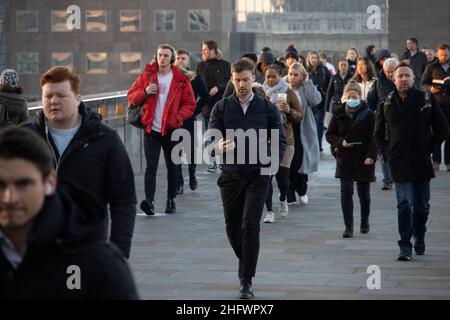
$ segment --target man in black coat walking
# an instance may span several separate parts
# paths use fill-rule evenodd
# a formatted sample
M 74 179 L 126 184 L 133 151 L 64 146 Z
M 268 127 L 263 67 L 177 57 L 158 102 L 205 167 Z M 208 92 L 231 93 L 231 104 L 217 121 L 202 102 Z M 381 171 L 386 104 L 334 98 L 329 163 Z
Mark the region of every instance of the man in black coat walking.
M 394 72 L 396 88 L 378 108 L 374 137 L 376 145 L 387 156 L 396 190 L 398 214 L 398 226 L 400 237 L 399 241 L 400 253 L 398 260 L 403 261 L 409 261 L 412 257 L 412 250 L 411 237 L 415 239 L 414 247 L 416 254 L 421 255 L 425 254 L 425 241 L 426 223 L 429 215 L 430 185 L 430 179 L 435 177 L 432 167 L 430 156 L 434 145 L 439 144 L 448 136 L 449 128 L 446 120 L 434 97 L 413 87 L 414 83 L 414 72 L 407 63 L 401 63 Z
M 134 177 L 130 161 L 123 144 L 116 132 L 101 122 L 100 116 L 92 111 L 87 111 L 79 93 L 79 76 L 74 70 L 64 67 L 52 67 L 41 78 L 43 112 L 38 113 L 35 122 L 23 125 L 37 131 L 48 143 L 53 153 L 55 166 L 59 178 L 71 181 L 98 198 L 102 205 L 103 224 L 99 226 L 98 235 L 104 240 L 108 239 L 108 215 L 107 206 L 109 205 L 111 221 L 110 241 L 117 245 L 125 257 L 129 258 L 136 212 L 136 199 Z
M 421 83 L 422 89 L 435 95 L 436 99 L 442 110 L 448 122 L 450 123 L 450 46 L 446 44 L 440 44 L 438 47 L 438 60 L 428 65 L 423 75 Z M 438 171 L 441 161 L 441 145 L 436 145 L 433 155 L 433 168 Z M 447 138 L 444 148 L 444 160 L 447 171 L 450 171 L 450 142 Z
M 52 153 L 45 141 L 31 130 L 20 128 L 9 128 L 0 132 L 0 300 L 31 299 L 138 299 L 133 278 L 125 259 L 114 245 L 104 242 L 97 242 L 95 238 L 97 231 L 95 226 L 102 223 L 101 206 L 86 193 L 66 183 L 62 189 L 52 163 Z
M 418 49 L 419 43 L 417 38 L 411 37 L 406 42 L 406 47 L 407 47 L 400 60 L 408 60 L 411 67 L 414 73 L 415 78 L 414 81 L 414 87 L 419 90 L 420 87 L 420 82 L 423 74 L 428 64 L 428 60 L 426 55 Z
M 286 139 L 278 108 L 274 105 L 254 92 L 252 86 L 255 79 L 253 64 L 245 60 L 239 60 L 232 65 L 232 77 L 235 88 L 235 94 L 224 99 L 215 105 L 211 114 L 209 129 L 215 129 L 220 131 L 223 139 L 217 139 L 220 153 L 224 155 L 224 162 L 221 166 L 222 173 L 217 182 L 220 189 L 223 204 L 227 235 L 230 243 L 239 261 L 239 268 L 238 273 L 241 284 L 240 299 L 253 299 L 252 279 L 255 275 L 259 251 L 259 241 L 260 223 L 270 180 L 269 174 L 274 174 L 274 172 L 263 174 L 263 166 L 261 151 L 259 147 L 265 144 L 270 151 L 268 135 L 263 134 L 275 129 L 279 134 L 279 139 L 271 134 L 271 144 L 277 149 L 280 163 L 286 149 Z M 245 131 L 241 134 L 237 131 L 236 135 L 232 138 L 225 134 L 229 129 Z M 252 136 L 252 131 L 257 135 L 254 140 L 250 137 L 246 138 L 248 133 Z M 269 161 L 273 162 L 275 155 L 271 155 Z M 256 162 L 252 161 L 252 155 L 256 155 Z
M 205 106 L 202 113 L 205 119 L 205 127 L 208 128 L 210 114 L 214 105 L 223 98 L 226 87 L 231 76 L 229 62 L 223 59 L 222 53 L 218 50 L 218 44 L 212 40 L 203 41 L 202 48 L 202 59 L 203 61 L 198 64 L 196 69 L 196 73 L 201 76 L 205 83 L 209 92 L 210 98 L 209 102 Z M 208 168 L 208 172 L 216 172 L 217 168 L 218 167 L 214 159 L 213 162 Z M 212 157 L 215 156 L 213 152 Z
M 394 58 L 389 58 L 384 61 L 383 66 L 383 70 L 379 74 L 379 76 L 371 87 L 367 96 L 367 103 L 372 111 L 376 112 L 379 104 L 384 102 L 389 93 L 395 90 L 394 77 L 394 71 L 399 64 L 398 60 Z M 382 190 L 391 190 L 393 183 L 390 171 L 389 165 L 385 157 L 385 155 L 381 154 L 380 162 L 382 170 L 383 176 L 383 183 Z

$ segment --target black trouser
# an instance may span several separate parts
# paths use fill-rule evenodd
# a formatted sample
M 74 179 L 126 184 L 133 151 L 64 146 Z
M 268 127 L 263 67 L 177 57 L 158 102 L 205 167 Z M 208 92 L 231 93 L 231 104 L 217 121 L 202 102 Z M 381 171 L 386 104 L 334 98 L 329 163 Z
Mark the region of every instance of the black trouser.
M 256 175 L 244 177 L 238 174 L 232 174 L 222 173 L 217 182 L 220 188 L 221 195 L 223 204 L 227 235 L 230 243 L 239 261 L 239 269 L 238 273 L 241 280 L 250 280 L 255 276 L 260 244 L 259 236 L 260 230 L 260 222 L 268 190 L 270 178 L 265 175 L 260 175 L 258 170 Z
M 447 137 L 444 147 L 444 161 L 445 165 L 449 165 L 450 163 L 450 137 Z M 435 149 L 433 153 L 433 162 L 439 163 L 440 164 L 442 160 L 441 153 L 441 145 L 437 145 L 439 146 L 435 146 Z M 446 118 L 449 125 L 450 125 L 450 106 L 442 106 L 441 108 Z
M 289 186 L 289 168 L 283 167 L 279 167 L 279 169 L 276 175 L 276 179 L 280 193 L 279 201 L 285 201 L 286 199 L 287 194 Z
M 265 202 L 267 210 L 268 211 L 273 211 L 273 203 L 272 199 L 273 195 L 273 186 L 272 184 L 273 176 L 270 176 L 268 191 Z
M 180 165 L 176 165 L 177 173 L 177 187 L 180 187 L 184 185 L 184 179 L 182 171 L 182 164 L 178 164 Z M 193 177 L 195 177 L 196 167 L 196 165 L 194 164 L 189 164 L 188 167 L 190 180 Z
M 177 180 L 176 171 L 176 167 L 171 158 L 171 153 L 173 148 L 177 142 L 175 141 L 171 141 L 171 132 L 169 132 L 164 136 L 154 130 L 149 134 L 145 132 L 144 139 L 144 150 L 147 164 L 145 174 L 145 191 L 146 199 L 154 201 L 154 197 L 156 188 L 156 177 L 160 154 L 161 148 L 163 149 L 165 161 L 166 162 L 168 186 L 167 197 L 172 199 L 176 197 L 176 186 Z
M 353 181 L 344 179 L 340 179 L 341 183 L 341 206 L 346 227 L 353 227 L 353 199 L 354 185 Z M 361 210 L 361 221 L 368 219 L 370 212 L 370 182 L 357 182 L 357 192 L 359 197 Z
M 288 202 L 295 201 L 295 191 L 301 196 L 305 195 L 307 191 L 307 185 L 308 177 L 306 174 L 302 174 L 298 173 L 303 161 L 303 145 L 301 141 L 300 130 L 300 124 L 294 123 L 292 126 L 294 134 L 295 144 L 294 143 L 295 149 L 294 156 L 291 162 L 288 175 L 289 185 L 287 193 L 288 198 Z
M 275 177 L 276 177 L 277 183 L 280 193 L 279 200 L 281 201 L 285 201 L 286 199 L 287 194 L 289 186 L 289 168 L 281 167 L 279 167 L 279 169 Z M 273 211 L 273 205 L 272 201 L 273 193 L 273 189 L 272 182 L 273 176 L 271 176 L 267 195 L 265 203 L 266 203 L 267 211 Z

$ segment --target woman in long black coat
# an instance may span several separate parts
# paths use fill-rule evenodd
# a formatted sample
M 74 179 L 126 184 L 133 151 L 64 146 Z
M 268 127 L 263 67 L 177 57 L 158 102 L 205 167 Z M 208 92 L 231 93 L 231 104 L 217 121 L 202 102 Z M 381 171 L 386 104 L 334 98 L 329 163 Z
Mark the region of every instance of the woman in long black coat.
M 360 229 L 361 233 L 369 233 L 370 197 L 370 182 L 375 182 L 375 165 L 377 150 L 373 140 L 373 134 L 375 122 L 375 117 L 373 113 L 367 105 L 361 98 L 361 89 L 358 83 L 354 81 L 350 81 L 345 88 L 342 100 L 344 103 L 337 108 L 327 130 L 326 137 L 332 148 L 336 157 L 336 172 L 335 177 L 340 179 L 341 183 L 341 205 L 343 213 L 345 226 L 345 230 L 343 234 L 344 239 L 353 237 L 353 187 L 355 180 L 357 183 L 357 190 L 360 202 L 361 210 L 361 224 Z

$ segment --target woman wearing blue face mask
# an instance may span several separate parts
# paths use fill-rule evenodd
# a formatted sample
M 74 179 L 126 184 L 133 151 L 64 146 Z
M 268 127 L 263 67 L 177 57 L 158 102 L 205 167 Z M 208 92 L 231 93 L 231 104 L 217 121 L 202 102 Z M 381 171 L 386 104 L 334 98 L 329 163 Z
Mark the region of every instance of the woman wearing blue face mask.
M 361 88 L 356 81 L 350 81 L 344 89 L 344 93 L 342 98 L 343 104 L 337 108 L 329 125 L 326 135 L 327 140 L 336 152 L 336 172 L 335 177 L 340 179 L 341 183 L 341 206 L 343 213 L 345 228 L 343 235 L 344 238 L 353 238 L 353 186 L 355 181 L 357 184 L 357 192 L 359 197 L 361 210 L 361 222 L 360 229 L 361 233 L 369 233 L 370 197 L 370 182 L 375 181 L 375 163 L 377 154 L 377 150 L 372 137 L 374 129 L 375 119 L 373 112 L 369 109 L 367 104 L 361 98 Z

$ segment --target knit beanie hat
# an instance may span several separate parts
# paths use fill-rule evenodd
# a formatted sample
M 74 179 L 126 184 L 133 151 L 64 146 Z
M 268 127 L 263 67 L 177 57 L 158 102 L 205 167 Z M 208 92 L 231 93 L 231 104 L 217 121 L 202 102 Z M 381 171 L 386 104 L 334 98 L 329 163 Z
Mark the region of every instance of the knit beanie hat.
M 16 71 L 12 69 L 5 69 L 0 76 L 0 85 L 12 88 L 18 87 L 19 77 Z
M 298 60 L 298 53 L 293 44 L 291 43 L 290 43 L 285 51 L 284 56 L 285 60 L 286 60 L 290 57 L 294 58 L 294 59 Z

